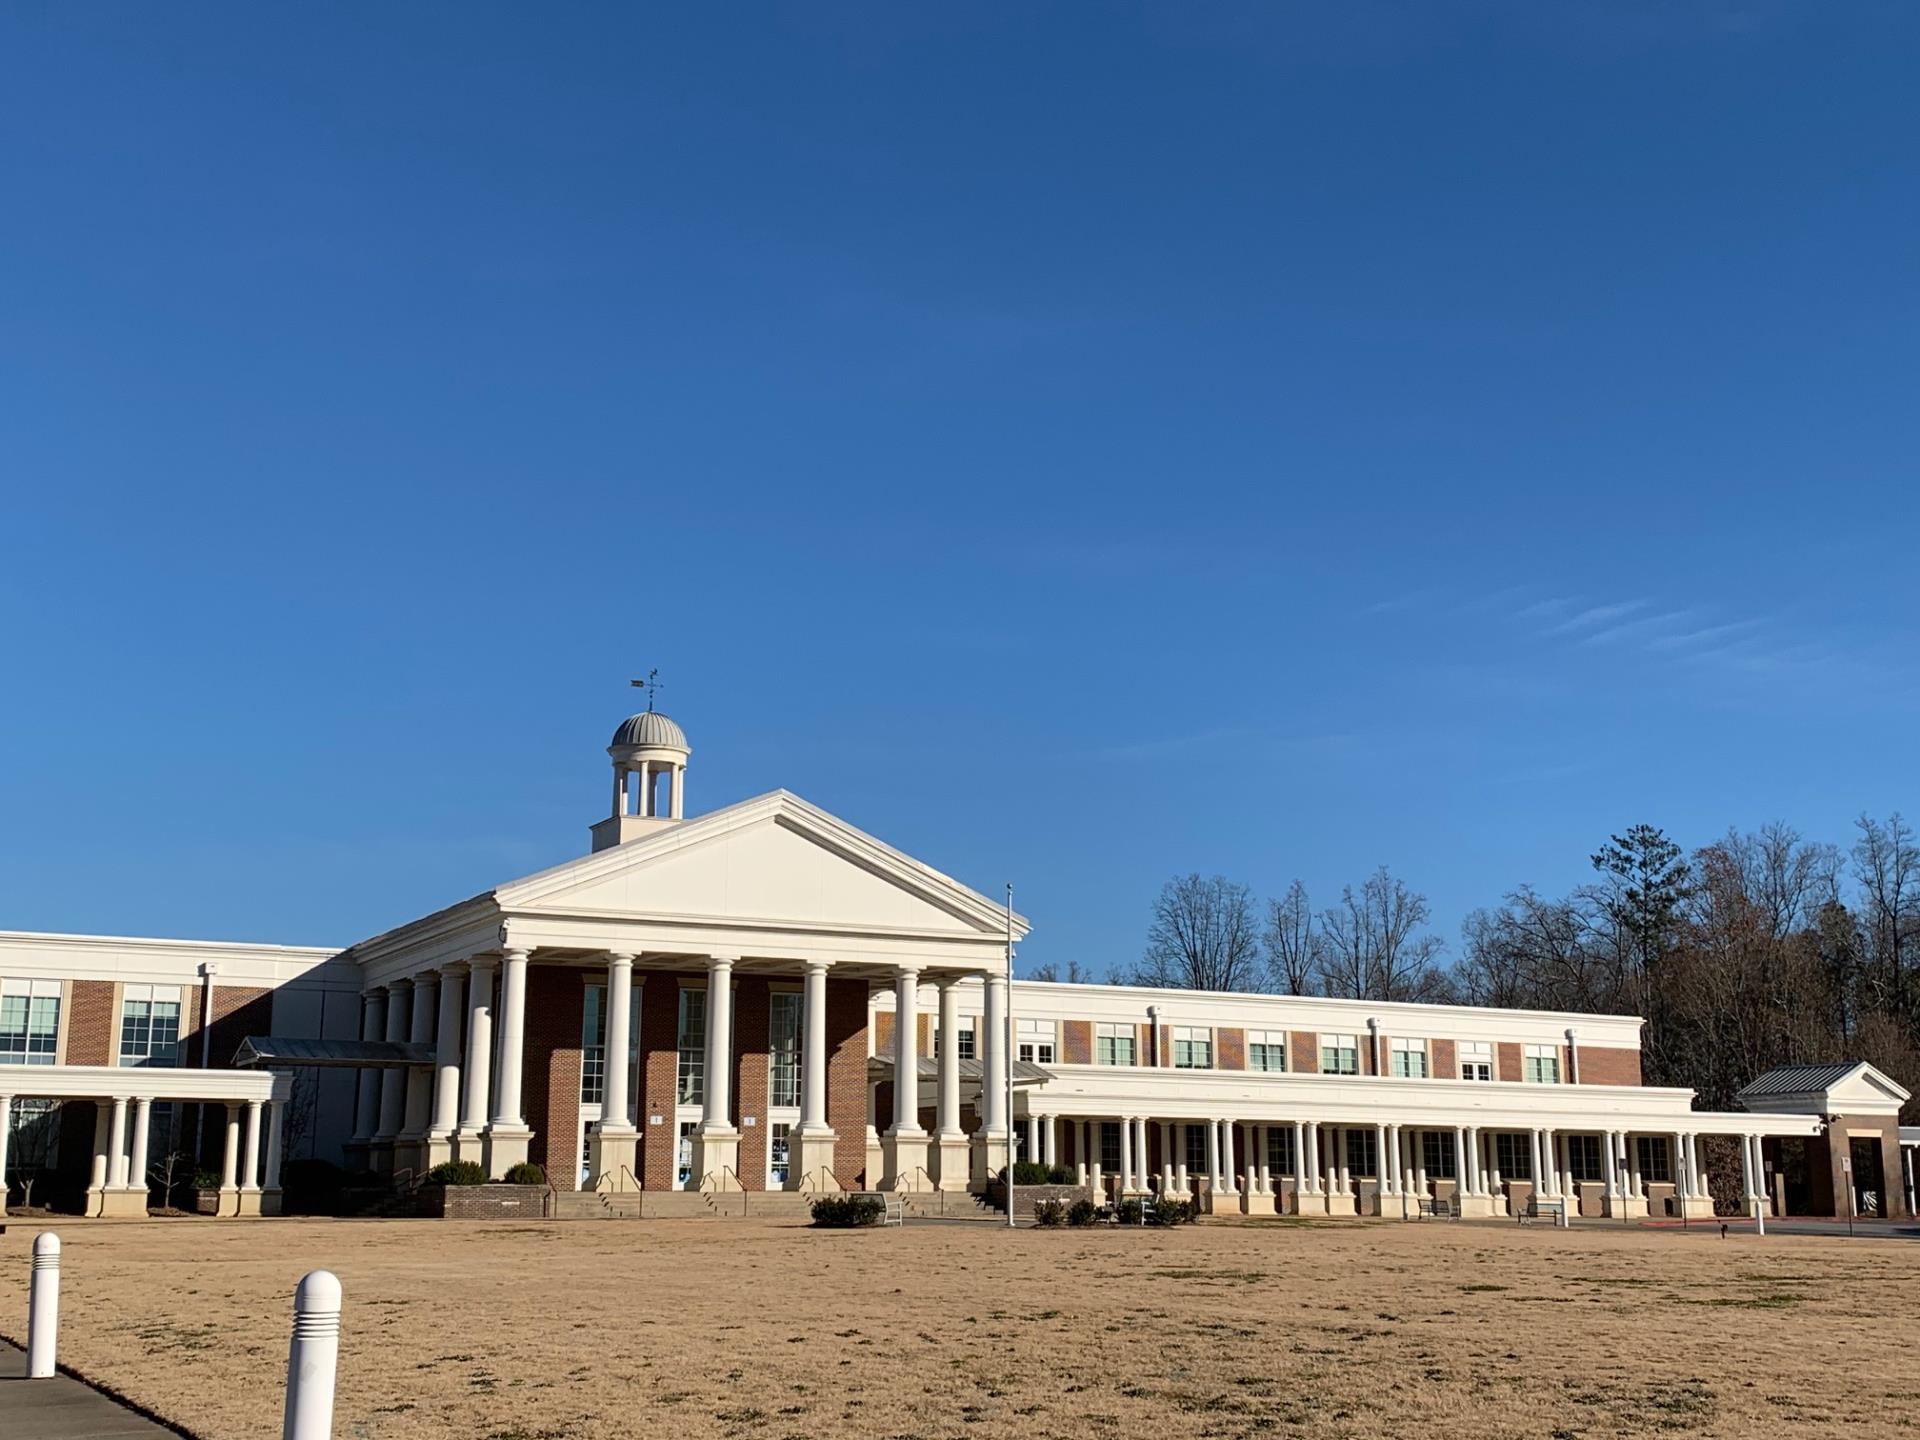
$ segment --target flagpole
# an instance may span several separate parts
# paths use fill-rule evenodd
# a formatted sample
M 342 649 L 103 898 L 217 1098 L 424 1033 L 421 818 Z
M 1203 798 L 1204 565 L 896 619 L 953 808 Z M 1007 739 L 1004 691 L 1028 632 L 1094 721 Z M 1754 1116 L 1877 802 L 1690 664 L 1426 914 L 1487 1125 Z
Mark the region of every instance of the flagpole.
M 1006 1197 L 1009 1228 L 1016 1228 L 1013 1185 L 1015 1151 L 1013 1102 L 1013 1072 L 1016 1055 L 1013 1042 L 1014 1017 L 1013 886 L 1010 881 L 1007 885 L 1006 922 L 1006 1009 L 1002 1041 L 1005 1073 L 1003 1102 L 1006 1127 Z

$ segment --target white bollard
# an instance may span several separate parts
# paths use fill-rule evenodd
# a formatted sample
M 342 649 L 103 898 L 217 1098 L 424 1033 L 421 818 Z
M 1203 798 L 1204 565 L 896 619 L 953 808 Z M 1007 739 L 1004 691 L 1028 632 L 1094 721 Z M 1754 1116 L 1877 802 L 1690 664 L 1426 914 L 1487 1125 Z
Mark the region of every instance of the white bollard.
M 282 1440 L 331 1440 L 334 1396 L 337 1370 L 342 1289 L 333 1273 L 319 1269 L 304 1276 L 296 1289 Z
M 56 1349 L 58 1321 L 60 1241 L 55 1232 L 42 1232 L 35 1237 L 32 1250 L 28 1332 L 28 1379 L 54 1377 L 56 1370 Z

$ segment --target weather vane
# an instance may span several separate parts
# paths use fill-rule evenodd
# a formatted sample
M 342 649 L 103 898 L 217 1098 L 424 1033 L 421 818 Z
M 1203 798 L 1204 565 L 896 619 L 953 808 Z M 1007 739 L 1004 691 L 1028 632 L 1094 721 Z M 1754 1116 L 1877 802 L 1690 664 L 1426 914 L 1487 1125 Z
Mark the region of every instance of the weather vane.
M 658 668 L 652 668 L 645 679 L 636 679 L 629 682 L 632 686 L 646 691 L 648 696 L 648 712 L 654 711 L 658 691 L 663 687 L 658 678 Z

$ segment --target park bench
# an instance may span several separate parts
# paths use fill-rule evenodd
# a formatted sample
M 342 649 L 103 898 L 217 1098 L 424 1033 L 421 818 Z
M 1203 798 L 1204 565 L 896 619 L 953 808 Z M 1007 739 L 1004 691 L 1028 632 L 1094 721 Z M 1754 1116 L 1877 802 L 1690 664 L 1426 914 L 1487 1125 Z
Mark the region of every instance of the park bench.
M 906 1217 L 905 1199 L 902 1191 L 883 1192 L 884 1209 L 881 1225 L 903 1225 Z
M 1561 1200 L 1548 1200 L 1532 1197 L 1527 1206 L 1521 1207 L 1516 1216 L 1518 1223 L 1524 1224 L 1533 1218 L 1551 1218 L 1556 1225 L 1564 1221 L 1566 1215 L 1565 1202 Z
M 1449 1198 L 1438 1198 L 1424 1195 L 1417 1198 L 1417 1206 L 1416 1219 L 1439 1218 L 1460 1219 L 1460 1209 L 1457 1200 Z

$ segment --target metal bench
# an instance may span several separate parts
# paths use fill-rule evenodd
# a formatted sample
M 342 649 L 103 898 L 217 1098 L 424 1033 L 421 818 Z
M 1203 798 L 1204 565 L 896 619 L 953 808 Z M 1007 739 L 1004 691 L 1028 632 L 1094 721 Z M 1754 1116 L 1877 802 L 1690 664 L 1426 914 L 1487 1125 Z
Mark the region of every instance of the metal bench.
M 1440 1218 L 1460 1219 L 1460 1208 L 1457 1199 L 1422 1196 L 1417 1197 L 1416 1219 Z
M 1531 1197 L 1528 1204 L 1517 1210 L 1516 1217 L 1518 1223 L 1524 1224 L 1535 1218 L 1551 1218 L 1556 1225 L 1564 1225 L 1566 1218 L 1566 1206 L 1564 1200 L 1547 1200 L 1536 1197 Z
M 903 1225 L 906 1217 L 906 1204 L 904 1194 L 898 1191 L 882 1193 L 884 1208 L 881 1225 Z

